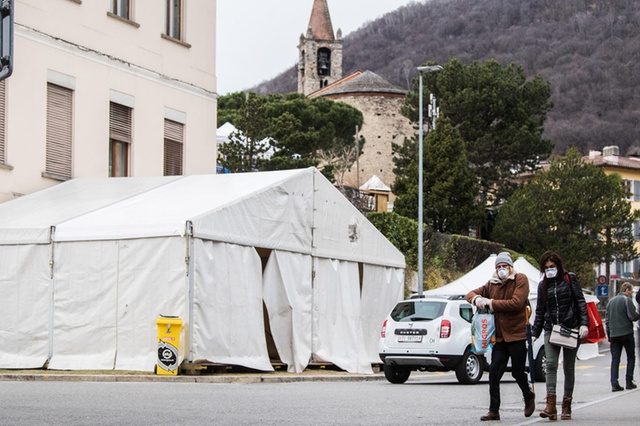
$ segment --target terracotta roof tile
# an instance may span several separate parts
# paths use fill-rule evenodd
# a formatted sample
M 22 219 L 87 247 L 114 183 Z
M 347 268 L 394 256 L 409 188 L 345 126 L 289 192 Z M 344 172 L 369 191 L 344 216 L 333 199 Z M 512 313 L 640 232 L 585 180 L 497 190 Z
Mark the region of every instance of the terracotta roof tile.
M 640 160 L 636 157 L 611 156 L 605 157 L 600 155 L 595 156 L 584 156 L 583 159 L 585 162 L 589 162 L 597 166 L 617 167 L 620 168 L 640 170 Z
M 326 0 L 314 0 L 313 7 L 308 27 L 311 29 L 313 39 L 322 40 L 335 40 L 334 34 L 329 11 L 328 5 Z

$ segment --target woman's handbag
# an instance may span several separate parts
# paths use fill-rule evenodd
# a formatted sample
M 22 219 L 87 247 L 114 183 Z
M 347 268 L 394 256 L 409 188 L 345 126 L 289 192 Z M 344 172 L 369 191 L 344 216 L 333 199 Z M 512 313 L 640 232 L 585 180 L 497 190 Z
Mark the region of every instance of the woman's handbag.
M 487 311 L 483 313 L 479 311 L 474 316 L 472 321 L 471 328 L 472 342 L 471 351 L 477 354 L 483 354 L 492 349 L 495 343 L 495 316 Z
M 570 329 L 565 327 L 561 325 L 553 325 L 551 333 L 549 340 L 550 343 L 555 345 L 570 349 L 575 349 L 578 344 L 579 330 L 575 329 Z

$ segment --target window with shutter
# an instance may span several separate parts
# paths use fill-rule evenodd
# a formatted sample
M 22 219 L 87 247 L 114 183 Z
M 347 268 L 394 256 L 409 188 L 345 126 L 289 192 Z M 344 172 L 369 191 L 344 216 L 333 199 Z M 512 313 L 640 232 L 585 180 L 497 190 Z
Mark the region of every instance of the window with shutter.
M 175 39 L 181 40 L 182 32 L 182 0 L 166 0 L 166 35 Z
M 131 135 L 132 123 L 132 109 L 128 107 L 112 102 L 110 104 L 110 119 L 109 128 L 110 132 L 109 141 L 109 177 L 124 177 L 129 176 L 129 157 L 130 145 L 132 141 Z
M 634 180 L 633 183 L 633 190 L 634 195 L 633 200 L 636 201 L 640 201 L 640 181 L 636 180 Z
M 68 179 L 72 177 L 72 147 L 73 113 L 73 91 L 69 89 L 48 82 L 47 87 L 47 106 L 46 129 L 46 158 L 45 173 L 51 177 L 64 179 Z
M 6 80 L 2 80 L 0 83 L 0 164 L 6 164 L 6 159 L 5 148 L 6 144 L 5 139 L 5 115 L 6 95 L 5 97 L 6 89 Z
M 171 120 L 165 119 L 164 126 L 164 175 L 166 176 L 183 175 L 183 143 L 184 125 L 180 123 Z

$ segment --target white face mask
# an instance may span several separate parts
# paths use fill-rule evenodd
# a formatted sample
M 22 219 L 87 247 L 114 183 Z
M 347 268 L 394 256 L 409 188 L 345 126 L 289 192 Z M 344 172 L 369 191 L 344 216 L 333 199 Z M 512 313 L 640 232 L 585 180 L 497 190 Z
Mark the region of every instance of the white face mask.
M 498 272 L 498 276 L 502 279 L 504 279 L 508 277 L 509 276 L 509 272 L 508 268 L 499 268 Z
M 555 278 L 557 275 L 557 268 L 549 268 L 545 270 L 545 274 L 547 278 Z

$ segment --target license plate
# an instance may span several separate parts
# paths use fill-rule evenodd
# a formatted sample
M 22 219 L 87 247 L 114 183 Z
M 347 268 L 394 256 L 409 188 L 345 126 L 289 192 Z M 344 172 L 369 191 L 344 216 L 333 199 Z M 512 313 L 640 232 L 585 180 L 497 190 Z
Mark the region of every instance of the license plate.
M 418 335 L 402 335 L 397 337 L 399 343 L 400 342 L 422 342 L 422 337 L 424 336 Z

